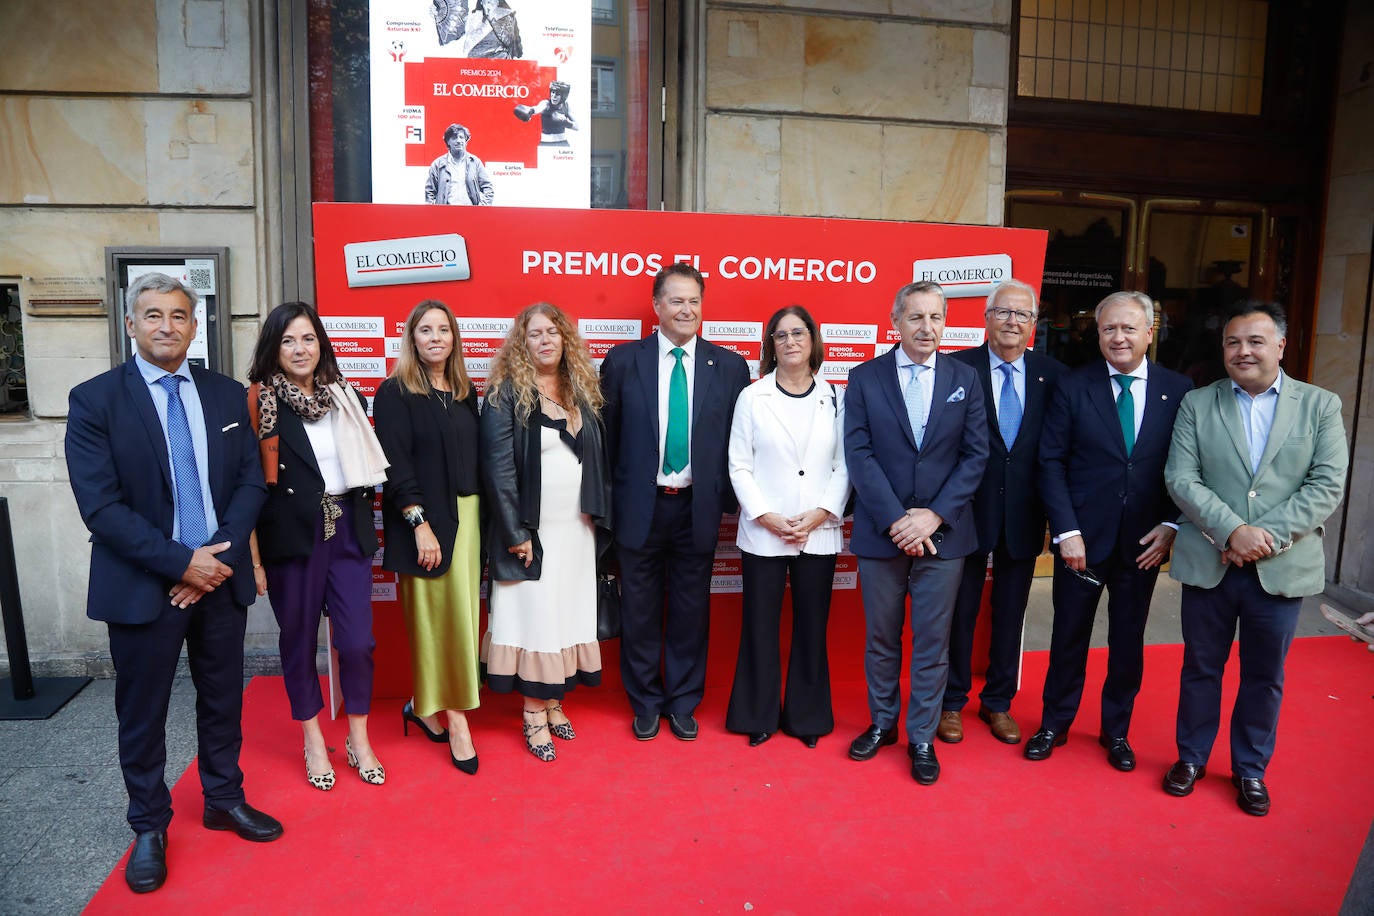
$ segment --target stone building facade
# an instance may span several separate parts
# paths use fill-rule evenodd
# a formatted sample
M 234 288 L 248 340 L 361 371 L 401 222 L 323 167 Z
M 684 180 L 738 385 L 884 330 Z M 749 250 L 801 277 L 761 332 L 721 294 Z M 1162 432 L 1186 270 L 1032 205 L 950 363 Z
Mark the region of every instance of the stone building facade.
M 297 224 L 305 154 L 281 128 L 302 97 L 303 4 L 280 0 L 7 0 L 0 9 L 0 278 L 19 286 L 30 409 L 0 422 L 0 488 L 12 515 L 30 651 L 47 669 L 102 668 L 105 630 L 84 617 L 88 540 L 68 487 L 62 447 L 68 390 L 110 366 L 107 317 L 40 307 L 44 301 L 103 297 L 106 245 L 226 245 L 230 248 L 233 369 L 242 378 L 261 315 L 284 296 L 302 293 Z M 1014 0 L 683 0 L 669 3 L 668 43 L 680 52 L 669 79 L 675 99 L 663 167 L 669 207 L 703 211 L 999 224 L 1003 219 Z M 1373 18 L 1364 4 L 1350 0 L 1334 130 L 1313 379 L 1342 393 L 1358 443 L 1350 502 L 1333 522 L 1331 571 L 1356 599 L 1374 596 L 1374 563 L 1366 533 L 1374 521 L 1374 380 L 1368 352 L 1371 222 L 1374 218 Z M 248 649 L 271 660 L 276 634 L 269 608 L 261 601 L 250 613 Z

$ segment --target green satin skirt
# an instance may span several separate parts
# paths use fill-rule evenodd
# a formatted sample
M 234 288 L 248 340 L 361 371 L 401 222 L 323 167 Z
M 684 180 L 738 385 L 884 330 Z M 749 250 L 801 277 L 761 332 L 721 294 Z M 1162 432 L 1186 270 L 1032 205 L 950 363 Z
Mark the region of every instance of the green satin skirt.
M 432 578 L 398 575 L 399 597 L 405 613 L 410 640 L 415 713 L 423 717 L 445 710 L 466 711 L 478 707 L 479 670 L 478 665 L 480 613 L 479 589 L 481 573 L 479 499 L 477 495 L 457 497 L 459 523 L 449 567 L 441 577 Z

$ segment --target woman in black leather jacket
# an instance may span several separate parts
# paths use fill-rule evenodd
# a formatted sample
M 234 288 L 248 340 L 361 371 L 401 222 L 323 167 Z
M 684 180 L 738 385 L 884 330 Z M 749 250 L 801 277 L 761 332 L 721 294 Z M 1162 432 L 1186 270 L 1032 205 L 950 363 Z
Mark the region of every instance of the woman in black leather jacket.
M 552 737 L 570 741 L 576 735 L 560 701 L 576 684 L 599 685 L 601 662 L 596 633 L 596 559 L 610 543 L 610 484 L 600 412 L 603 403 L 597 376 L 581 338 L 565 314 L 550 304 L 535 304 L 520 313 L 493 363 L 481 425 L 482 475 L 487 502 L 491 623 L 483 647 L 488 686 L 495 691 L 523 694 L 523 729 L 530 752 L 546 762 L 556 758 Z

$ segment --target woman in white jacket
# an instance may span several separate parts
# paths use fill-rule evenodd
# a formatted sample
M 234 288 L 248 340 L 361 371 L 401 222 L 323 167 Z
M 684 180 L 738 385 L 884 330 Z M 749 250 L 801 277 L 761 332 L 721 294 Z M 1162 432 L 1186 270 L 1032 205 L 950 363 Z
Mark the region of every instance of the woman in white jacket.
M 742 553 L 743 585 L 742 636 L 726 722 L 728 730 L 748 735 L 751 747 L 763 743 L 779 729 L 812 747 L 834 728 L 826 644 L 826 633 L 836 555 L 842 546 L 841 522 L 850 486 L 843 454 L 843 401 L 840 391 L 817 375 L 824 355 L 817 325 L 806 309 L 794 304 L 777 311 L 767 322 L 763 340 L 759 381 L 744 390 L 737 401 L 729 445 L 729 475 L 740 505 L 737 543 Z M 784 589 L 791 578 L 793 625 L 785 699 L 782 691 L 779 632 Z

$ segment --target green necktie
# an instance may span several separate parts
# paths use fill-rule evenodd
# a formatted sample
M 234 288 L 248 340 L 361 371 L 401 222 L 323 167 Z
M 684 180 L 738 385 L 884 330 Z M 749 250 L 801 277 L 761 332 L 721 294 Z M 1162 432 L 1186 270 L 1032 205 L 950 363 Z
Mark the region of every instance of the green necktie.
M 1132 452 L 1135 440 L 1135 416 L 1134 401 L 1132 391 L 1132 383 L 1136 380 L 1133 376 L 1118 374 L 1114 378 L 1121 390 L 1116 402 L 1118 416 L 1124 438 L 1126 454 L 1130 456 Z
M 687 379 L 683 359 L 685 352 L 682 347 L 675 347 L 669 352 L 677 360 L 671 372 L 668 402 L 668 422 L 664 448 L 663 472 L 668 475 L 683 470 L 689 462 L 689 412 Z

